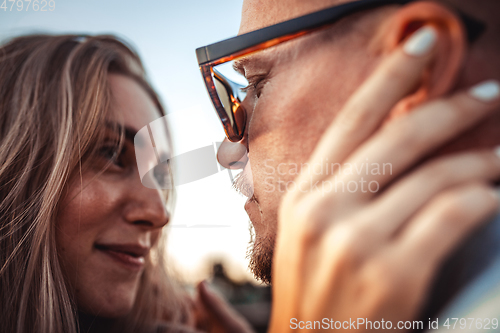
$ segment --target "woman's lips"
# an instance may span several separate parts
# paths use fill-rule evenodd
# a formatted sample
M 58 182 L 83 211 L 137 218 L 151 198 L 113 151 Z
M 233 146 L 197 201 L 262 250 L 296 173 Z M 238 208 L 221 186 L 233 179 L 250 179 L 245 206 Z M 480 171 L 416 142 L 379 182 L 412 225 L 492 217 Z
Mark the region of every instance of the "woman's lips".
M 144 267 L 145 261 L 144 255 L 142 255 L 136 252 L 127 252 L 129 251 L 113 248 L 112 246 L 108 246 L 96 244 L 95 247 L 96 249 L 109 257 L 121 265 L 121 266 L 133 271 L 140 271 Z

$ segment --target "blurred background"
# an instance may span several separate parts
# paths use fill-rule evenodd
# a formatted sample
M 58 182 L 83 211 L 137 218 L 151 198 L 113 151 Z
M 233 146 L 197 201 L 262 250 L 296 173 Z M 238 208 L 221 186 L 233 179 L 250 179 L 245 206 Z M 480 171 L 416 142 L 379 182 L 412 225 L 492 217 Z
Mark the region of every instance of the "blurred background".
M 170 0 L 142 1 L 116 0 L 53 0 L 47 3 L 43 12 L 43 1 L 38 2 L 38 11 L 33 10 L 33 2 L 0 0 L 0 43 L 19 35 L 37 33 L 113 34 L 119 36 L 136 49 L 144 63 L 149 79 L 159 94 L 169 113 L 168 117 L 173 133 L 175 154 L 178 155 L 223 140 L 224 134 L 209 99 L 198 68 L 195 53 L 195 48 L 237 35 L 243 0 L 192 0 L 174 1 Z M 227 170 L 204 179 L 177 187 L 177 202 L 173 220 L 170 224 L 168 247 L 169 264 L 188 287 L 203 279 L 207 279 L 247 316 L 260 331 L 267 321 L 269 290 L 260 286 L 248 271 L 246 254 L 250 239 L 249 220 L 243 208 L 246 199 L 232 190 L 229 176 Z

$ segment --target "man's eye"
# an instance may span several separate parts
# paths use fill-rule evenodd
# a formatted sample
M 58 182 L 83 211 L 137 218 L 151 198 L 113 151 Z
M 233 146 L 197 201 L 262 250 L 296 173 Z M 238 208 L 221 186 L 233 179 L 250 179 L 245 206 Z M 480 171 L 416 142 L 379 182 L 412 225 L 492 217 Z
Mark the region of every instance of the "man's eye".
M 266 82 L 265 80 L 260 80 L 262 81 L 257 82 L 254 89 L 256 97 L 259 98 L 260 98 L 263 88 Z
M 249 78 L 249 84 L 245 87 L 240 89 L 244 92 L 253 92 L 256 96 L 258 98 L 260 97 L 262 89 L 266 82 L 265 78 L 261 77 L 250 80 Z
M 248 85 L 242 88 L 240 88 L 241 91 L 246 93 L 247 92 L 253 88 L 253 85 L 252 84 L 248 84 Z

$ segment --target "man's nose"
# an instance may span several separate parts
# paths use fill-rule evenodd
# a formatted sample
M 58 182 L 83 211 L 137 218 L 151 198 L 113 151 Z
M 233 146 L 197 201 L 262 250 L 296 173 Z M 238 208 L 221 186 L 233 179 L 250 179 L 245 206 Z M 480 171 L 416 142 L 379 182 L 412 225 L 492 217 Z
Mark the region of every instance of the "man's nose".
M 137 172 L 133 181 L 133 185 L 128 190 L 128 197 L 127 204 L 125 208 L 125 219 L 130 223 L 143 226 L 149 228 L 161 228 L 169 222 L 170 214 L 167 210 L 166 205 L 166 201 L 169 200 L 166 190 L 158 189 L 151 189 L 144 186 L 141 181 L 138 173 Z
M 226 138 L 224 139 L 217 152 L 217 159 L 220 164 L 224 167 L 230 169 L 242 169 L 246 164 L 248 160 L 247 148 L 246 143 L 246 137 L 238 142 L 231 142 Z

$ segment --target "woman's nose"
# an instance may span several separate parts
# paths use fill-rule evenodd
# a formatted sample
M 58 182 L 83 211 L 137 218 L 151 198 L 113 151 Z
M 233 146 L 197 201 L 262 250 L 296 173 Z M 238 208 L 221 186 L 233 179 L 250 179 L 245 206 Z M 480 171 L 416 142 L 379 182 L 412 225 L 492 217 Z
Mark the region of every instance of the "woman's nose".
M 224 167 L 230 169 L 242 169 L 246 164 L 248 160 L 247 148 L 244 143 L 245 139 L 239 142 L 231 142 L 225 137 L 217 152 L 217 158 L 219 163 Z
M 166 201 L 169 200 L 167 190 L 159 189 L 151 189 L 143 185 L 137 172 L 135 179 L 134 184 L 129 190 L 129 198 L 125 213 L 125 219 L 130 223 L 143 225 L 152 228 L 161 228 L 169 222 L 170 215 L 167 209 Z

